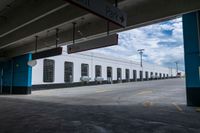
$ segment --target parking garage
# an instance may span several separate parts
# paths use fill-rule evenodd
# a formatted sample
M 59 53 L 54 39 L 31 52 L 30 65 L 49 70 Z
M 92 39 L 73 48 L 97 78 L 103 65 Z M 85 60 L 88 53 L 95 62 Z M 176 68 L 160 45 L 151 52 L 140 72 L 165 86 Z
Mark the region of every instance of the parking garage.
M 1 94 L 30 94 L 32 95 L 1 95 L 1 102 L 2 107 L 0 109 L 5 115 L 0 118 L 2 122 L 1 127 L 2 132 L 73 132 L 130 132 L 131 127 L 139 132 L 199 132 L 199 128 L 198 108 L 186 107 L 186 105 L 197 107 L 200 105 L 199 57 L 199 16 L 200 2 L 193 0 L 170 0 L 166 2 L 158 0 L 119 0 L 114 1 L 110 0 L 98 1 L 99 4 L 89 0 L 86 2 L 75 0 L 40 1 L 30 0 L 10 0 L 0 2 L 0 50 L 1 90 Z M 138 80 L 148 79 L 152 75 L 152 71 L 135 70 L 137 76 L 133 73 L 134 69 L 130 68 L 119 69 L 120 67 L 113 69 L 116 73 L 115 78 L 122 79 L 122 75 L 128 83 L 123 84 L 96 86 L 93 88 L 88 87 L 82 92 L 80 88 L 56 90 L 36 91 L 32 93 L 32 66 L 35 60 L 62 54 L 64 44 L 68 45 L 68 54 L 102 47 L 115 45 L 118 43 L 116 33 L 127 30 L 171 19 L 182 15 L 183 21 L 186 83 L 181 79 L 138 82 L 129 82 L 130 78 L 130 74 Z M 154 71 L 153 75 L 160 78 L 168 73 Z M 145 98 L 138 103 L 136 99 L 138 95 Z M 48 121 L 48 124 L 36 124 L 41 117 L 41 122 Z M 174 96 L 177 91 L 182 92 L 182 97 L 178 95 Z M 47 75 L 46 81 L 53 80 Z M 26 107 L 28 113 L 22 113 Z M 81 115 L 89 119 L 80 119 Z M 100 46 L 90 44 L 97 44 L 94 42 L 99 42 Z M 107 7 L 106 13 L 104 12 L 103 7 Z M 165 88 L 165 86 L 172 88 L 172 90 Z M 71 81 L 70 77 L 64 79 Z M 96 98 L 90 96 L 94 93 Z M 83 70 L 82 74 L 84 77 L 85 73 Z M 159 98 L 161 92 L 163 97 Z M 134 97 L 127 94 L 134 94 Z M 125 119 L 130 116 L 132 119 Z M 135 112 L 131 114 L 127 111 Z M 66 115 L 66 111 L 71 113 Z M 183 120 L 185 124 L 180 124 Z M 114 90 L 119 87 L 122 89 Z M 114 97 L 116 94 L 121 96 Z M 103 124 L 107 121 L 108 125 Z M 170 119 L 168 116 L 174 116 Z M 20 124 L 19 119 L 23 122 Z M 158 128 L 153 131 L 154 127 Z M 83 30 L 85 34 L 81 34 Z M 157 92 L 159 94 L 152 95 Z M 95 102 L 91 103 L 87 100 Z M 157 90 L 162 89 L 162 92 Z M 112 114 L 113 110 L 116 113 Z M 110 67 L 107 71 L 111 70 Z M 115 125 L 121 125 L 122 127 Z M 171 131 L 169 127 L 172 127 Z M 132 124 L 137 123 L 138 125 Z

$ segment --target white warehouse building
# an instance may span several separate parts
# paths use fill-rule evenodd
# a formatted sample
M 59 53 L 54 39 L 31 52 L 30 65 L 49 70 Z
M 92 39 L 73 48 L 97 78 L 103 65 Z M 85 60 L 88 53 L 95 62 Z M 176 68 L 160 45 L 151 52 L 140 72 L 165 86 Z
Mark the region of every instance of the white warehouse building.
M 120 58 L 112 57 L 105 55 L 101 55 L 97 53 L 89 52 L 85 52 L 73 54 L 66 54 L 64 51 L 62 55 L 48 58 L 42 59 L 37 60 L 37 65 L 32 68 L 32 82 L 33 88 L 53 88 L 68 87 L 72 86 L 92 84 L 103 83 L 111 83 L 128 82 L 158 79 L 163 79 L 172 77 L 176 76 L 176 70 L 163 67 L 156 65 L 149 64 L 144 62 L 142 68 L 139 62 L 136 62 Z

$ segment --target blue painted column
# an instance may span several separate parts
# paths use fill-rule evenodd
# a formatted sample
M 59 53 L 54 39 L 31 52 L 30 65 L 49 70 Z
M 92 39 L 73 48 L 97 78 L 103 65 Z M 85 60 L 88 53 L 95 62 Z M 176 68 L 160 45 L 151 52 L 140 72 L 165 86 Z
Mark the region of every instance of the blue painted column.
M 186 84 L 187 94 L 187 104 L 190 106 L 200 106 L 200 31 L 200 23 L 199 16 L 200 18 L 199 12 L 192 12 L 194 13 L 190 13 L 183 15 L 183 23 L 184 41 L 185 60 Z
M 13 78 L 12 82 L 13 84 L 12 93 L 15 94 L 29 94 L 31 93 L 32 81 L 32 69 L 31 67 L 27 65 L 28 61 L 32 60 L 32 54 L 25 54 L 27 55 L 18 56 L 20 57 L 15 57 L 13 60 Z
M 32 55 L 31 54 L 27 54 L 25 55 L 19 56 L 6 61 L 0 63 L 0 72 L 3 68 L 2 84 L 1 82 L 0 85 L 2 85 L 2 93 L 5 94 L 31 94 L 32 80 L 32 68 L 26 64 L 26 63 L 32 59 Z
M 2 92 L 1 93 L 5 94 L 9 94 L 10 92 L 10 88 L 12 84 L 11 79 L 11 64 L 10 60 L 8 61 L 1 62 L 1 75 L 2 73 L 1 77 L 2 75 L 1 80 L 1 85 L 2 89 L 1 87 L 2 91 L 1 89 Z M 3 69 L 3 73 L 2 71 Z

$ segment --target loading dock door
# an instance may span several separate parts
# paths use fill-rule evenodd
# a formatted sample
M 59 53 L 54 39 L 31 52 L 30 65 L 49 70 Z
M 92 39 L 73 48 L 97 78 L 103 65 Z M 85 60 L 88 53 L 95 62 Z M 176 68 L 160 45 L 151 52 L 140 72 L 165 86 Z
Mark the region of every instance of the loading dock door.
M 153 72 L 151 72 L 151 75 L 150 73 L 151 76 L 150 78 L 152 81 L 153 77 Z
M 160 72 L 159 77 L 159 79 L 162 79 L 162 74 Z
M 107 77 L 108 83 L 112 83 L 112 67 L 107 67 Z
M 140 81 L 144 80 L 143 79 L 143 71 L 140 71 Z
M 129 82 L 130 80 L 130 74 L 129 69 L 126 69 L 126 82 Z
M 149 79 L 148 74 L 148 72 L 145 72 L 145 77 L 147 81 Z
M 122 72 L 121 68 L 117 68 L 117 80 L 118 82 L 122 82 Z
M 72 83 L 73 81 L 73 70 L 74 66 L 72 62 L 65 62 L 64 68 L 65 66 L 64 73 L 64 79 L 66 83 Z
M 158 73 L 155 73 L 155 79 L 158 79 Z
M 133 81 L 135 81 L 137 80 L 136 77 L 137 79 L 136 74 L 136 70 L 133 70 Z

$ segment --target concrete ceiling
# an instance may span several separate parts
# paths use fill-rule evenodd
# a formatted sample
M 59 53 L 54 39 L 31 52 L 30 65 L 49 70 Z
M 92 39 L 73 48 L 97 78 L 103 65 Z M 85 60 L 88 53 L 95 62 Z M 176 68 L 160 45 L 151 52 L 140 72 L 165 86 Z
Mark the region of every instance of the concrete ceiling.
M 77 41 L 81 41 L 106 35 L 107 28 L 107 21 L 100 18 L 86 11 L 75 6 L 70 4 L 63 0 L 18 0 L 17 2 L 14 0 L 2 0 L 0 3 L 0 12 L 4 10 L 8 4 L 15 2 L 14 6 L 12 6 L 6 11 L 2 12 L 1 16 L 6 16 L 6 20 L 0 19 L 0 57 L 11 57 L 23 54 L 29 52 L 33 51 L 35 47 L 35 36 L 39 36 L 38 48 L 42 50 L 51 47 L 55 47 L 55 29 L 58 28 L 60 29 L 59 36 L 59 44 L 70 44 L 72 40 L 72 21 L 77 23 L 76 37 Z M 195 11 L 200 9 L 200 0 L 133 0 L 119 0 L 119 8 L 127 13 L 128 17 L 128 24 L 126 28 L 121 28 L 111 23 L 110 24 L 111 33 L 113 33 L 150 24 L 173 18 L 189 12 Z M 114 2 L 114 0 L 109 0 L 110 3 Z
M 0 12 L 1 12 L 7 8 L 9 8 L 13 5 L 11 4 L 16 0 L 1 0 L 0 3 Z

